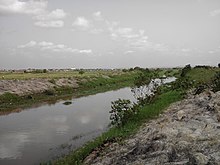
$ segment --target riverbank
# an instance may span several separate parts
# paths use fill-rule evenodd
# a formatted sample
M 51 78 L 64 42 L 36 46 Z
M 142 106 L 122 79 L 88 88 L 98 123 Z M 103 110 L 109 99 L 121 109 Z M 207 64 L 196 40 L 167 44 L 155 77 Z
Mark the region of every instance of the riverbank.
M 8 79 L 12 76 L 9 75 L 0 81 L 0 111 L 9 111 L 15 109 L 29 107 L 35 104 L 39 104 L 45 102 L 53 102 L 60 99 L 64 99 L 74 97 L 78 97 L 93 94 L 100 92 L 104 92 L 110 90 L 118 89 L 122 87 L 129 86 L 133 85 L 135 78 L 139 73 L 136 71 L 129 72 L 115 71 L 110 71 L 100 72 L 101 71 L 93 73 L 83 73 L 83 75 L 76 73 L 63 73 L 63 75 L 60 73 L 54 73 L 46 74 L 48 73 L 34 74 L 30 75 L 29 73 L 23 74 L 15 74 L 14 77 L 18 79 Z M 52 78 L 46 78 L 50 76 Z
M 101 161 L 102 158 L 110 162 L 114 164 L 114 162 L 108 160 L 108 156 L 114 160 L 114 158 L 123 156 L 122 153 L 116 151 L 109 155 L 106 151 L 112 147 L 114 150 L 114 145 L 118 146 L 119 151 L 123 150 L 123 146 L 120 150 L 121 145 L 125 143 L 127 138 L 129 139 L 130 136 L 135 136 L 134 134 L 138 131 L 141 126 L 144 127 L 148 121 L 152 119 L 156 119 L 161 112 L 165 109 L 171 104 L 179 100 L 182 100 L 185 96 L 186 91 L 194 87 L 196 90 L 193 92 L 200 94 L 204 89 L 208 87 L 213 86 L 213 80 L 216 80 L 216 75 L 220 68 L 200 67 L 190 69 L 186 72 L 184 76 L 180 77 L 177 82 L 173 83 L 169 88 L 164 90 L 162 89 L 161 93 L 153 103 L 145 105 L 141 108 L 138 114 L 136 115 L 124 125 L 121 127 L 114 127 L 109 130 L 101 136 L 97 138 L 93 141 L 86 144 L 81 148 L 71 153 L 67 156 L 53 163 L 56 164 L 80 164 L 85 163 L 90 164 L 94 163 L 95 164 L 106 164 Z M 217 82 L 215 85 L 219 86 L 219 81 L 214 81 Z M 117 163 L 121 164 L 123 161 Z M 135 148 L 133 152 L 136 152 Z M 183 69 L 184 73 L 186 71 Z
M 158 119 L 151 120 L 144 124 L 136 134 L 130 137 L 121 143 L 117 142 L 105 143 L 102 148 L 96 149 L 84 160 L 84 164 L 103 164 L 107 165 L 114 164 L 219 164 L 220 158 L 220 153 L 219 149 L 220 143 L 219 138 L 220 140 L 220 92 L 214 93 L 208 90 L 198 95 L 188 95 L 188 98 L 173 104 L 168 108 L 165 111 Z

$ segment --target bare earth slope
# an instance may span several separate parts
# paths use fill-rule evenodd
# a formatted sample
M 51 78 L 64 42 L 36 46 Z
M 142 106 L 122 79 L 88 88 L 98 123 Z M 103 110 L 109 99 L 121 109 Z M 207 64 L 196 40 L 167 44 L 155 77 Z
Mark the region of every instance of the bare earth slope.
M 78 87 L 77 81 L 74 79 L 66 78 L 54 79 L 54 82 L 50 82 L 50 80 L 48 79 L 39 78 L 37 79 L 19 80 L 0 80 L 0 95 L 4 94 L 4 93 L 8 92 L 20 95 L 20 96 L 30 94 L 36 93 L 40 93 L 44 91 L 52 88 L 56 86 L 57 87 L 67 86 L 75 88 Z
M 115 143 L 107 145 L 108 147 L 101 151 L 93 151 L 85 160 L 84 164 L 101 164 L 108 165 L 121 164 L 119 165 L 128 164 L 144 165 L 159 164 L 163 164 L 167 165 L 176 164 L 198 164 L 203 165 L 207 164 L 214 165 L 220 164 L 220 92 L 214 93 L 207 91 L 199 95 L 195 96 L 190 95 L 188 99 L 175 103 L 168 108 L 158 119 L 152 120 L 144 125 L 143 126 L 136 135 L 127 140 L 122 144 Z

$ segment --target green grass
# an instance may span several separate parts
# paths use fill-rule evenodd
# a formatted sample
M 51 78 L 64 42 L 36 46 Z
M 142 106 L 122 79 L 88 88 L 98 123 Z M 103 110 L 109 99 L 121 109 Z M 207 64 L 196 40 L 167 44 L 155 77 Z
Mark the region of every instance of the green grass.
M 181 99 L 182 97 L 181 92 L 179 91 L 169 91 L 159 96 L 154 103 L 145 106 L 141 108 L 139 113 L 129 120 L 126 124 L 121 127 L 114 127 L 110 129 L 99 137 L 97 138 L 93 141 L 87 143 L 82 147 L 75 151 L 74 151 L 67 156 L 53 163 L 57 165 L 58 165 L 81 164 L 87 155 L 88 155 L 95 149 L 99 147 L 100 147 L 107 142 L 116 141 L 122 140 L 137 132 L 137 131 L 143 123 L 158 116 L 162 111 L 172 103 L 177 101 Z
M 119 70 L 95 70 L 91 71 L 86 71 L 82 74 L 79 73 L 79 71 L 55 71 L 44 73 L 25 73 L 7 72 L 0 72 L 0 79 L 11 80 L 15 79 L 18 80 L 28 79 L 37 78 L 46 78 L 50 79 L 67 78 L 92 78 L 99 77 L 103 75 L 107 76 L 116 75 L 127 74 Z
M 190 70 L 186 75 L 191 81 L 195 81 L 197 85 L 198 84 L 209 84 L 216 73 L 218 71 L 220 71 L 220 68 L 208 68 L 210 69 L 202 68 L 194 68 Z

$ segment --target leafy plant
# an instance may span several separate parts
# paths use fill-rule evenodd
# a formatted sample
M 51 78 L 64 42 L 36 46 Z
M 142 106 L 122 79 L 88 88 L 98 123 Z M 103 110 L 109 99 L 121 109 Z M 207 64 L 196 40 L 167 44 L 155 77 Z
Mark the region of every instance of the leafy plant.
M 189 63 L 188 65 L 187 65 L 182 69 L 181 74 L 180 76 L 183 77 L 185 77 L 187 73 L 191 70 L 191 67 Z
M 220 91 L 220 71 L 216 73 L 212 81 L 212 88 L 214 92 Z
M 132 101 L 123 99 L 119 99 L 117 100 L 110 103 L 112 103 L 111 108 L 112 110 L 110 112 L 111 115 L 110 116 L 111 123 L 112 125 L 121 126 L 125 124 L 127 120 L 131 118 L 131 116 L 133 116 L 136 112 L 136 108 L 133 107 L 131 102 Z

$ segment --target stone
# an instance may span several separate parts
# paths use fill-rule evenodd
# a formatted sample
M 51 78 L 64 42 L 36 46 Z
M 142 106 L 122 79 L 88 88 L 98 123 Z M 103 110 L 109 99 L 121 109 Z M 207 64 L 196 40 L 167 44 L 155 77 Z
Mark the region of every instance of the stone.
M 179 121 L 186 117 L 186 115 L 184 111 L 182 110 L 181 110 L 177 112 L 177 118 Z

